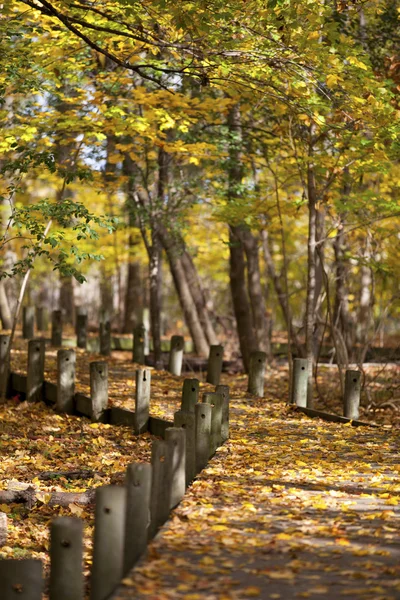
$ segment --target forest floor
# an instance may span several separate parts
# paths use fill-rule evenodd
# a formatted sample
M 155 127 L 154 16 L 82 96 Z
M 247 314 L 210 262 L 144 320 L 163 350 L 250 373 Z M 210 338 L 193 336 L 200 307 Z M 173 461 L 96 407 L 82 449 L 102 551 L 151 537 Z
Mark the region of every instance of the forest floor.
M 250 399 L 246 391 L 247 376 L 224 373 L 221 381 L 231 387 L 231 437 L 191 487 L 170 521 L 150 547 L 147 560 L 128 579 L 119 597 L 210 599 L 259 597 L 284 598 L 326 595 L 326 586 L 334 598 L 342 593 L 351 598 L 400 598 L 399 548 L 395 557 L 394 541 L 400 490 L 398 456 L 395 446 L 400 420 L 396 406 L 398 365 L 367 366 L 365 378 L 375 412 L 363 408 L 361 418 L 382 423 L 381 429 L 351 427 L 321 422 L 294 413 L 286 405 L 287 365 L 278 362 L 268 367 L 265 399 Z M 90 573 L 93 505 L 81 506 L 73 503 L 66 507 L 49 506 L 48 499 L 53 491 L 80 491 L 109 483 L 122 483 L 126 466 L 133 461 L 150 461 L 151 435 L 134 436 L 129 428 L 91 423 L 87 418 L 58 415 L 43 404 L 29 405 L 16 396 L 0 408 L 1 475 L 0 490 L 15 481 L 34 485 L 40 497 L 32 510 L 21 504 L 0 504 L 0 510 L 7 513 L 9 524 L 8 544 L 0 549 L 0 558 L 33 556 L 42 559 L 48 569 L 48 526 L 53 516 L 76 515 L 85 519 L 85 571 Z M 110 404 L 134 409 L 135 367 L 128 352 L 114 352 L 109 361 Z M 183 378 L 152 370 L 151 415 L 171 419 L 179 406 Z M 321 400 L 317 400 L 317 407 L 341 414 L 336 370 L 324 365 L 320 371 Z M 89 394 L 89 361 L 99 359 L 99 355 L 77 351 L 77 391 Z M 26 373 L 26 343 L 18 339 L 12 361 L 12 371 Z M 46 352 L 46 380 L 56 382 L 56 348 Z M 82 478 L 69 479 L 64 472 L 82 470 Z M 200 393 L 213 388 L 201 382 Z M 205 378 L 202 374 L 190 373 L 185 376 Z M 390 405 L 379 409 L 379 401 Z
M 400 495 L 400 472 L 398 435 L 388 430 L 329 423 L 310 419 L 271 399 L 270 394 L 263 400 L 250 399 L 233 388 L 231 404 L 231 436 L 188 490 L 182 502 L 151 544 L 145 557 L 124 581 L 113 598 L 117 600 L 137 599 L 160 600 L 242 600 L 255 597 L 287 600 L 301 598 L 394 600 L 400 598 L 400 545 L 399 541 Z

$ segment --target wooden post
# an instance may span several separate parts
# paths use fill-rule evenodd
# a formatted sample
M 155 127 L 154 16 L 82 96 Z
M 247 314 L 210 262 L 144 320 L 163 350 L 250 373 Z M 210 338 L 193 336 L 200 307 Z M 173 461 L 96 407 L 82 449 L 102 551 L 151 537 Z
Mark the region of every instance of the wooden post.
M 109 320 L 107 320 L 100 322 L 99 331 L 100 354 L 108 357 L 111 353 L 111 324 Z
M 91 600 L 106 600 L 119 584 L 124 572 L 125 519 L 126 515 L 127 491 L 125 487 L 108 485 L 96 488 L 95 522 L 93 548 L 93 563 L 91 581 Z
M 0 389 L 5 389 L 6 391 L 5 397 L 7 397 L 9 392 L 9 388 L 8 381 L 4 384 L 4 380 L 6 377 L 9 381 L 9 374 L 7 366 L 7 354 L 8 348 L 10 341 L 10 335 L 1 334 L 0 337 Z
M 136 326 L 134 330 L 133 353 L 133 362 L 143 365 L 145 364 L 145 328 L 143 324 L 139 324 L 141 325 Z
M 185 429 L 186 435 L 186 486 L 188 486 L 194 478 L 196 474 L 196 465 L 195 442 L 195 414 L 181 411 L 177 411 L 174 415 L 174 427 L 180 427 Z
M 194 407 L 198 401 L 199 393 L 199 379 L 185 379 L 183 383 L 182 396 L 181 406 L 181 410 L 185 412 L 194 412 Z
M 165 430 L 165 440 L 170 446 L 169 456 L 171 463 L 170 467 L 171 475 L 170 500 L 170 509 L 171 509 L 178 505 L 184 496 L 186 487 L 186 434 L 185 429 L 178 427 L 170 427 Z
M 183 358 L 184 344 L 184 340 L 183 336 L 175 335 L 171 337 L 169 359 L 168 371 L 172 374 L 177 376 L 181 376 Z
M 125 541 L 124 552 L 124 575 L 126 575 L 139 559 L 146 549 L 148 538 L 148 532 L 150 521 L 150 501 L 152 474 L 152 466 L 148 463 L 133 463 L 128 466 L 126 474 L 127 504 L 126 509 Z
M 196 452 L 196 473 L 199 473 L 207 464 L 210 456 L 211 436 L 211 426 L 212 408 L 211 404 L 203 403 L 196 403 L 195 408 L 196 432 L 195 436 Z
M 28 402 L 35 402 L 41 400 L 43 395 L 44 370 L 45 360 L 45 339 L 34 339 L 28 341 L 28 356 L 27 379 L 26 398 Z
M 224 349 L 222 345 L 211 345 L 210 348 L 208 363 L 207 376 L 206 381 L 214 385 L 218 385 L 220 382 L 220 378 L 222 370 L 223 359 L 223 355 Z
M 221 437 L 223 443 L 229 438 L 229 412 L 230 394 L 230 390 L 228 385 L 217 385 L 215 391 L 215 392 L 221 394 L 223 399 L 222 410 L 222 414 Z
M 356 370 L 346 370 L 345 377 L 344 402 L 344 416 L 350 419 L 356 420 L 359 419 L 360 396 L 361 392 L 361 372 Z
M 6 560 L 0 560 L 0 584 L 1 600 L 42 600 L 43 588 L 42 563 L 41 560 L 33 559 L 8 559 Z
M 78 313 L 77 316 L 76 328 L 77 340 L 77 347 L 79 348 L 86 349 L 87 345 L 87 328 L 88 318 L 87 314 L 82 313 Z
M 51 346 L 57 347 L 62 346 L 62 327 L 63 329 L 62 310 L 56 310 L 52 312 L 52 319 L 51 342 Z
M 213 408 L 211 418 L 211 433 L 210 456 L 214 454 L 217 448 L 221 445 L 222 441 L 221 433 L 222 425 L 222 412 L 223 398 L 221 394 L 213 392 L 214 393 L 207 393 L 203 394 L 203 403 L 211 404 Z
M 171 471 L 170 472 L 171 462 L 169 455 L 170 451 L 170 445 L 164 440 L 155 439 L 152 444 L 151 462 L 152 466 L 152 484 L 150 506 L 150 518 L 149 539 L 153 538 L 159 527 L 163 525 L 168 518 L 170 507 Z
M 267 356 L 265 352 L 257 351 L 251 353 L 250 358 L 249 370 L 248 383 L 248 392 L 259 397 L 264 397 L 264 382 L 266 366 L 266 362 Z
M 84 600 L 83 555 L 83 521 L 74 517 L 58 517 L 51 522 L 50 559 L 51 564 L 50 571 L 50 577 L 49 594 L 50 600 Z
M 24 306 L 23 309 L 23 318 L 22 337 L 25 339 L 32 339 L 34 336 L 35 306 Z
M 147 431 L 148 427 L 151 386 L 151 371 L 148 369 L 140 369 L 136 371 L 136 387 L 135 402 L 134 425 L 134 432 L 138 435 L 143 432 Z
M 36 310 L 36 315 L 37 327 L 38 331 L 43 332 L 47 332 L 49 323 L 48 320 L 48 312 L 46 308 L 44 307 L 38 307 Z
M 8 534 L 8 525 L 7 514 L 3 512 L 0 512 L 0 548 L 5 545 L 6 545 Z
M 307 407 L 308 374 L 308 359 L 295 358 L 293 361 L 292 382 L 292 403 L 300 407 Z
M 95 361 L 90 363 L 90 390 L 92 409 L 92 421 L 100 421 L 108 404 L 108 363 L 105 361 Z
M 57 365 L 58 369 L 57 374 L 57 392 L 56 409 L 58 412 L 72 414 L 74 413 L 75 376 L 76 356 L 75 350 L 71 349 L 60 349 L 57 353 Z

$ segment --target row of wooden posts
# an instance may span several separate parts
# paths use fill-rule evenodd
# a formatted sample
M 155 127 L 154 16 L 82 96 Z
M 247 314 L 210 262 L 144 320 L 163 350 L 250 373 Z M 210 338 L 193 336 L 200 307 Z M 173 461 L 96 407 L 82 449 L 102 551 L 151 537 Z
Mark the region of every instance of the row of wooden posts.
M 358 420 L 359 416 L 361 389 L 361 371 L 349 369 L 345 373 L 345 379 L 343 399 L 343 416 L 352 420 Z M 309 407 L 308 388 L 308 359 L 295 358 L 293 362 L 291 390 L 291 402 L 297 406 L 304 408 Z
M 165 439 L 155 439 L 152 444 L 151 463 L 132 463 L 127 469 L 125 486 L 103 486 L 96 489 L 92 571 L 91 576 L 91 600 L 105 600 L 142 555 L 149 540 L 153 538 L 159 528 L 167 520 L 170 510 L 180 502 L 185 492 L 185 488 L 206 465 L 217 449 L 229 436 L 229 386 L 217 385 L 214 392 L 205 393 L 199 403 L 199 380 L 185 378 L 182 392 L 181 409 L 175 413 L 173 426 L 165 430 Z M 82 600 L 84 595 L 83 558 L 83 521 L 72 517 L 61 517 L 54 520 L 51 525 L 50 559 L 51 565 L 49 590 L 50 600 Z M 15 560 L 0 560 L 0 587 L 2 600 L 9 600 L 20 597 L 26 600 L 41 600 L 44 587 L 41 561 L 33 559 Z M 138 408 L 140 412 L 146 404 L 143 421 L 148 413 L 147 403 L 143 402 Z M 147 397 L 150 398 L 150 380 L 146 381 Z M 139 379 L 148 371 L 140 369 L 137 374 Z

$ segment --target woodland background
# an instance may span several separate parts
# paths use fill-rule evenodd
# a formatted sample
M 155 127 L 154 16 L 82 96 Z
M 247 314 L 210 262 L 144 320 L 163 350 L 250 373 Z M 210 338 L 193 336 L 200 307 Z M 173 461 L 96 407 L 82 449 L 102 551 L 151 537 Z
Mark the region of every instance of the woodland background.
M 93 329 L 107 312 L 114 331 L 130 333 L 148 308 L 155 365 L 161 360 L 161 335 L 182 332 L 191 337 L 197 354 L 207 356 L 210 345 L 222 340 L 229 356 L 242 358 L 246 370 L 251 352 L 257 348 L 271 354 L 271 340 L 291 340 L 290 351 L 310 359 L 310 372 L 325 343 L 331 348 L 331 359 L 346 367 L 351 362 L 362 363 L 370 346 L 398 346 L 400 260 L 399 147 L 399 2 L 390 0 L 346 1 L 240 0 L 176 2 L 165 0 L 65 1 L 25 0 L 0 5 L 0 85 L 1 251 L 0 313 L 3 329 L 10 329 L 19 301 L 64 311 L 64 322 L 73 324 L 78 306 L 87 309 Z

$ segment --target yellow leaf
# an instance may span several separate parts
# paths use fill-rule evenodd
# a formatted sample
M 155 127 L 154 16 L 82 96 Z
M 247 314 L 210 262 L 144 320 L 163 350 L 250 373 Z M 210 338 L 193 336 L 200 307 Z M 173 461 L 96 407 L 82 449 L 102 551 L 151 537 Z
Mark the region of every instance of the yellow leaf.
M 5 504 L 1 504 L 0 507 L 0 512 L 6 513 L 7 514 L 11 512 L 11 508 L 7 505 Z
M 71 512 L 79 517 L 82 516 L 82 515 L 84 511 L 82 507 L 74 503 L 72 503 L 68 505 L 68 506 Z
M 249 587 L 244 589 L 243 592 L 246 598 L 247 597 L 255 597 L 260 595 L 261 593 L 261 589 L 255 586 L 251 586 Z
M 92 423 L 88 426 L 93 429 L 98 429 L 100 427 L 100 423 Z

